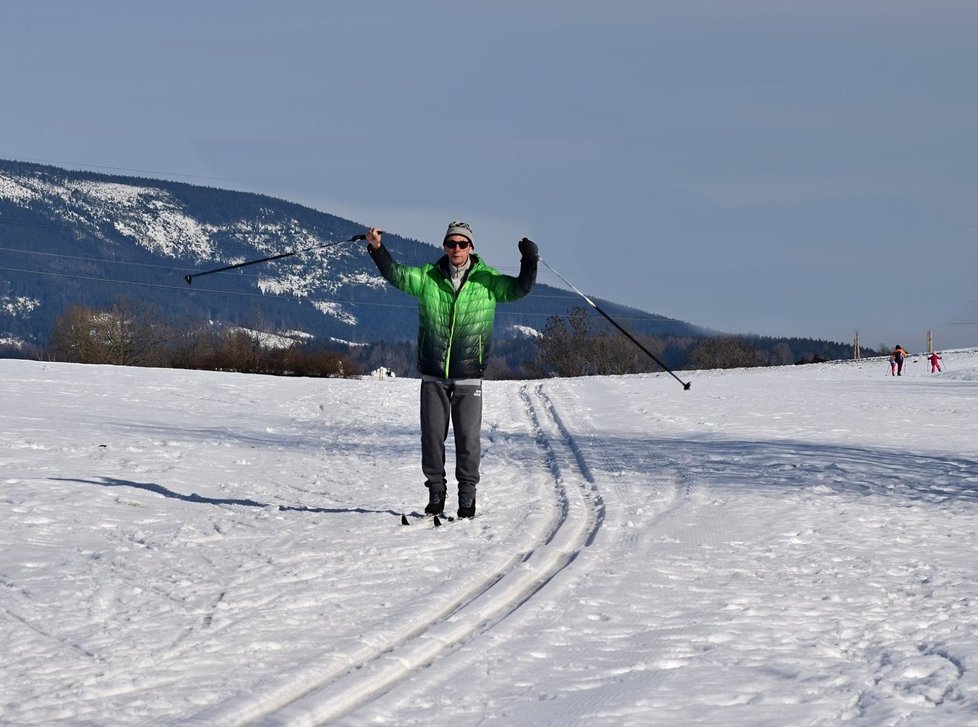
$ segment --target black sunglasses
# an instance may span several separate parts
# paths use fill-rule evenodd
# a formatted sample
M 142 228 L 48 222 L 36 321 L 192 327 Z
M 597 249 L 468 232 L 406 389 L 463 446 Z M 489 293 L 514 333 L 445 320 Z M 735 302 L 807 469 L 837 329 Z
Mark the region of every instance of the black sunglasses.
M 453 249 L 458 248 L 463 249 L 467 249 L 471 245 L 470 241 L 444 241 L 444 247 Z

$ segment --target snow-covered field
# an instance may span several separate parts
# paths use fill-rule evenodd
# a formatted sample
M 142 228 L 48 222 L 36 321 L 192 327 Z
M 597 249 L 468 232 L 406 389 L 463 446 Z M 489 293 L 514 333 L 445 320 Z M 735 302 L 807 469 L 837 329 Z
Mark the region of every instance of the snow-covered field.
M 684 372 L 690 392 L 665 374 L 485 384 L 484 458 L 478 518 L 437 527 L 420 519 L 402 528 L 399 513 L 420 511 L 426 499 L 419 464 L 416 380 L 317 380 L 0 360 L 0 464 L 0 723 L 15 725 L 85 724 L 589 725 L 978 725 L 978 349 L 945 353 L 947 372 L 930 375 L 920 359 L 896 379 L 881 360 L 721 372 Z

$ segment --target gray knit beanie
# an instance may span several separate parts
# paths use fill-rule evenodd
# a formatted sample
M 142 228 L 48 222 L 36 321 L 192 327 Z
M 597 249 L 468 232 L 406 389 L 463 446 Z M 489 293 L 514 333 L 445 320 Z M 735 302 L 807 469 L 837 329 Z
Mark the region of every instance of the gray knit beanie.
M 449 236 L 458 235 L 466 237 L 474 248 L 474 235 L 470 225 L 468 223 L 460 221 L 452 221 L 449 226 L 443 240 L 447 240 Z

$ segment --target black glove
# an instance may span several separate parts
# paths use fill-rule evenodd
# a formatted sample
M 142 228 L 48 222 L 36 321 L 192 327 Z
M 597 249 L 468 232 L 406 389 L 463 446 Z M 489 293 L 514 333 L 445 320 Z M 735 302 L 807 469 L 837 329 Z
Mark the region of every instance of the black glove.
M 531 260 L 535 262 L 539 260 L 539 253 L 538 246 L 532 241 L 525 237 L 518 242 L 518 248 L 524 260 Z

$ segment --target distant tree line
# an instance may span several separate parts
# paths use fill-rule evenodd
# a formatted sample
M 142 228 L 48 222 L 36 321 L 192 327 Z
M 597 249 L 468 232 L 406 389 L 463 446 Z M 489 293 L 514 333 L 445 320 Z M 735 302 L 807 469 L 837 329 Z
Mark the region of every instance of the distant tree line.
M 604 320 L 593 316 L 584 308 L 574 308 L 567 315 L 550 317 L 537 344 L 533 356 L 527 361 L 524 373 L 529 377 L 606 375 L 653 372 L 663 370 L 653 360 Z M 635 338 L 670 369 L 720 369 L 812 363 L 851 357 L 851 348 L 843 344 L 803 338 L 777 338 L 754 336 L 723 336 L 709 337 L 640 335 Z
M 338 377 L 360 375 L 361 370 L 355 362 L 332 349 L 310 346 L 294 339 L 263 333 L 261 320 L 256 321 L 254 328 L 216 326 L 206 322 L 176 322 L 165 319 L 155 309 L 121 298 L 108 309 L 95 309 L 80 305 L 69 306 L 55 321 L 46 357 L 52 360 L 83 363 L 196 369 L 297 376 Z
M 0 355 L 85 363 L 197 369 L 298 376 L 325 377 L 358 376 L 382 367 L 400 376 L 416 376 L 416 344 L 412 341 L 316 345 L 291 337 L 274 334 L 257 312 L 248 326 L 222 326 L 209 322 L 167 319 L 153 307 L 126 299 L 118 299 L 108 308 L 99 309 L 83 305 L 70 305 L 53 323 L 48 349 L 0 347 Z M 541 334 L 535 338 L 497 339 L 487 364 L 487 379 L 510 379 L 632 374 L 660 371 L 658 364 L 604 320 L 579 307 L 549 318 Z M 809 363 L 850 357 L 851 349 L 844 344 L 801 338 L 771 338 L 755 336 L 723 336 L 711 337 L 643 335 L 635 338 L 670 369 L 720 369 Z

